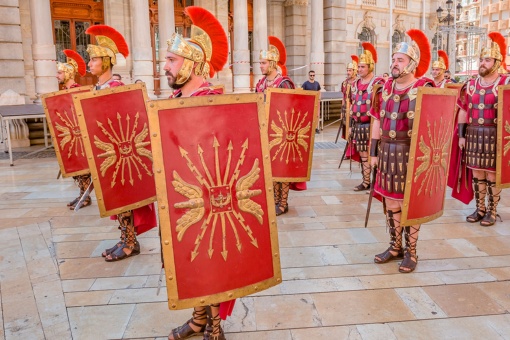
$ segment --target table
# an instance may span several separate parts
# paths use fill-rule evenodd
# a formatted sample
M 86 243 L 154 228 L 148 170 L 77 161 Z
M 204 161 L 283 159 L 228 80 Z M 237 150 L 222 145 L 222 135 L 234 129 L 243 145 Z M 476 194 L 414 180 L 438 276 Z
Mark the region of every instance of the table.
M 15 119 L 19 119 L 42 118 L 43 120 L 45 147 L 39 150 L 37 150 L 21 157 L 21 158 L 26 157 L 32 154 L 45 150 L 49 148 L 48 144 L 46 120 L 45 114 L 42 105 L 32 104 L 24 104 L 22 105 L 6 105 L 0 106 L 0 129 L 6 132 L 7 138 L 4 137 L 2 138 L 7 140 L 8 149 L 10 161 L 10 165 L 13 166 L 12 150 L 10 136 L 10 125 L 11 121 Z
M 342 102 L 343 100 L 343 94 L 340 92 L 335 91 L 331 91 L 329 92 L 321 92 L 320 95 L 320 109 L 319 126 L 320 130 L 324 130 L 324 122 L 326 111 L 327 110 L 328 115 L 329 113 L 329 103 L 337 101 Z M 326 125 L 326 127 L 340 121 L 340 119 L 338 119 L 333 122 Z

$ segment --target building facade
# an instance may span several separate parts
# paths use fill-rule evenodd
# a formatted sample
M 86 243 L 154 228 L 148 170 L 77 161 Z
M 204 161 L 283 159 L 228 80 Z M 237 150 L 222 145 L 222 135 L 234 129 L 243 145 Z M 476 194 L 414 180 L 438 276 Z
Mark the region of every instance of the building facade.
M 437 37 L 439 24 L 435 10 L 445 2 L 418 0 L 182 0 L 0 0 L 0 94 L 10 90 L 24 97 L 27 103 L 37 100 L 41 94 L 57 90 L 55 61 L 64 61 L 62 50 L 66 48 L 75 49 L 86 58 L 85 49 L 91 38 L 84 33 L 90 25 L 102 23 L 112 26 L 124 35 L 130 48 L 130 56 L 125 59 L 120 56 L 113 72 L 121 74 L 125 83 L 131 83 L 138 79 L 145 81 L 151 98 L 167 98 L 170 93 L 163 70 L 166 42 L 174 31 L 187 35 L 190 23 L 184 12 L 185 7 L 191 5 L 201 6 L 209 10 L 219 19 L 228 35 L 231 47 L 229 63 L 211 82 L 225 85 L 228 92 L 249 92 L 261 76 L 258 64 L 258 51 L 267 48 L 267 35 L 276 35 L 286 44 L 288 56 L 287 67 L 290 75 L 298 85 L 307 79 L 308 70 L 314 69 L 318 81 L 329 91 L 337 91 L 346 74 L 345 68 L 351 54 L 360 54 L 362 41 L 370 41 L 376 46 L 379 58 L 375 73 L 380 74 L 388 71 L 393 47 L 406 38 L 405 31 L 412 28 L 422 29 L 432 41 Z M 500 31 L 507 37 L 510 23 L 509 8 L 510 0 L 462 0 L 463 12 L 459 19 L 471 22 L 477 17 L 477 26 Z M 457 60 L 474 56 L 481 49 L 481 43 L 462 48 L 456 41 Z M 83 84 L 92 84 L 95 80 L 90 75 L 78 80 Z

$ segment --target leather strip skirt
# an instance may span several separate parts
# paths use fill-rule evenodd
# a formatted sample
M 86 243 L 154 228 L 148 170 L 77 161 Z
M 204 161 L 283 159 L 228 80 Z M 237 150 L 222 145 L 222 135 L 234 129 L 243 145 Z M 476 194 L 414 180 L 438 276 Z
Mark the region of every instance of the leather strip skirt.
M 409 160 L 410 140 L 398 141 L 386 141 L 382 138 L 378 160 L 378 167 L 377 182 L 379 187 L 387 193 L 404 194 L 408 160 Z
M 496 155 L 497 129 L 495 125 L 488 126 L 478 125 L 468 125 L 466 132 L 466 158 L 467 166 L 471 168 L 485 170 L 495 171 L 496 165 Z

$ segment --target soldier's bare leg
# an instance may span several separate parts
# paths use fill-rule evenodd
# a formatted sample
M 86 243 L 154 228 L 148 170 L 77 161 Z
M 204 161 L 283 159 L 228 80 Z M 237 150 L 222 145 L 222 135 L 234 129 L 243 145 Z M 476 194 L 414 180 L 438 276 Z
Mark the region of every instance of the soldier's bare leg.
M 400 224 L 401 208 L 399 202 L 394 200 L 388 199 L 385 198 L 386 204 L 386 216 L 387 226 L 389 230 L 390 234 L 390 247 L 382 253 L 375 255 L 374 262 L 379 264 L 388 262 L 395 259 L 399 259 L 403 258 L 404 254 L 402 243 L 402 236 L 403 230 Z
M 362 183 L 355 187 L 353 191 L 362 191 L 370 189 L 370 179 L 371 167 L 369 163 L 368 162 L 368 152 L 364 151 L 366 152 L 359 152 L 361 160 L 362 176 Z
M 280 183 L 281 187 L 281 198 L 279 203 L 276 208 L 276 215 L 278 216 L 284 214 L 288 212 L 288 198 L 290 186 L 290 183 L 286 182 L 282 183 Z
M 498 216 L 497 211 L 497 206 L 499 202 L 500 198 L 501 189 L 496 188 L 496 172 L 486 172 L 488 201 L 487 212 L 483 218 L 479 223 L 483 226 L 490 226 L 494 225 Z
M 399 271 L 403 273 L 409 273 L 415 270 L 417 263 L 418 257 L 416 251 L 417 244 L 420 227 L 420 225 L 416 225 L 412 226 L 404 226 L 405 233 L 406 247 L 404 256 L 404 260 L 400 264 Z
M 219 304 L 214 304 L 207 310 L 208 314 L 208 318 L 207 323 L 206 330 L 204 334 L 204 340 L 224 340 L 226 339 L 223 332 L 221 325 L 221 320 L 219 314 Z
M 487 191 L 487 183 L 486 172 L 481 170 L 473 170 L 473 185 L 476 203 L 476 210 L 470 215 L 466 217 L 466 222 L 474 223 L 482 220 L 486 214 L 486 206 L 485 199 Z
M 273 182 L 273 191 L 274 195 L 275 207 L 279 207 L 278 206 L 281 200 L 281 193 L 282 187 L 281 182 Z
M 120 245 L 116 250 L 109 254 L 105 257 L 105 261 L 110 262 L 121 260 L 131 256 L 138 255 L 140 252 L 140 246 L 136 238 L 136 232 L 135 230 L 132 211 L 127 211 L 117 215 L 119 223 L 120 223 L 121 229 L 125 234 L 125 242 Z

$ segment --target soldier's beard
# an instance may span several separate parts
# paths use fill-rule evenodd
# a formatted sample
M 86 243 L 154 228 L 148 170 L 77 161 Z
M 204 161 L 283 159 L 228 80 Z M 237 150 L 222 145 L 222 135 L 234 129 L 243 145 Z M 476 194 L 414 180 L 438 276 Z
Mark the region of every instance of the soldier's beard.
M 401 76 L 402 74 L 399 69 L 395 67 L 395 68 L 392 69 L 391 72 L 392 77 L 395 79 Z
M 182 88 L 185 84 L 185 83 L 180 84 L 176 84 L 176 76 L 172 75 L 169 71 L 166 71 L 165 74 L 167 77 L 169 87 L 173 88 L 174 89 L 178 89 Z
M 479 75 L 482 77 L 484 77 L 490 74 L 491 74 L 490 70 L 482 66 L 480 66 L 479 69 Z

